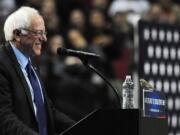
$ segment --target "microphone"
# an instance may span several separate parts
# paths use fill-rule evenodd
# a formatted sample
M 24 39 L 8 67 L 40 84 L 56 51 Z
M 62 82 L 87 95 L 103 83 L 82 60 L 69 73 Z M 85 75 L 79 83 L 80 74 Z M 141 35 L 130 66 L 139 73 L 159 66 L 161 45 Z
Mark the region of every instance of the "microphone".
M 74 56 L 80 58 L 81 60 L 96 59 L 100 59 L 100 55 L 99 55 L 92 53 L 80 51 L 78 51 L 70 49 L 62 48 L 61 47 L 57 49 L 57 54 L 61 56 Z
M 64 48 L 58 48 L 57 50 L 57 54 L 61 56 L 74 56 L 79 58 L 83 63 L 86 67 L 93 71 L 97 74 L 106 82 L 108 86 L 110 86 L 114 92 L 117 99 L 118 107 L 121 107 L 121 104 L 122 98 L 119 96 L 118 91 L 102 73 L 98 71 L 95 67 L 90 64 L 89 64 L 88 60 L 93 59 L 100 59 L 101 57 L 102 56 L 92 53 L 91 53 L 80 51 L 73 50 Z
M 144 79 L 140 79 L 140 85 L 143 89 L 148 90 L 153 90 L 154 88 L 152 85 L 145 80 Z

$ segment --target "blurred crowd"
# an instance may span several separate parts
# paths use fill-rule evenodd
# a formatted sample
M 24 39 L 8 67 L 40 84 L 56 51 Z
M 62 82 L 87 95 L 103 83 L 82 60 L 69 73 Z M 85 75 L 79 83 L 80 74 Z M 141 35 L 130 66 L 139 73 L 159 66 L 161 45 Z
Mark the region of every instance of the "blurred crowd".
M 48 93 L 50 97 L 57 107 L 77 120 L 83 117 L 87 114 L 95 109 L 102 108 L 113 108 L 117 106 L 117 101 L 114 94 L 100 77 L 85 67 L 80 60 L 74 57 L 68 57 L 58 56 L 56 51 L 58 47 L 63 47 L 78 50 L 91 52 L 102 55 L 102 59 L 99 61 L 93 61 L 92 64 L 110 80 L 115 83 L 119 82 L 116 88 L 121 89 L 121 82 L 127 74 L 132 74 L 135 69 L 136 71 L 136 65 L 133 60 L 134 54 L 134 31 L 139 19 L 144 19 L 150 21 L 162 23 L 169 23 L 175 25 L 179 25 L 180 21 L 180 6 L 178 0 L 109 0 L 0 0 L 0 39 L 3 43 L 3 25 L 7 15 L 20 6 L 30 6 L 39 10 L 44 18 L 46 23 L 46 29 L 48 33 L 48 42 L 43 47 L 44 53 L 40 60 L 41 73 L 43 77 Z

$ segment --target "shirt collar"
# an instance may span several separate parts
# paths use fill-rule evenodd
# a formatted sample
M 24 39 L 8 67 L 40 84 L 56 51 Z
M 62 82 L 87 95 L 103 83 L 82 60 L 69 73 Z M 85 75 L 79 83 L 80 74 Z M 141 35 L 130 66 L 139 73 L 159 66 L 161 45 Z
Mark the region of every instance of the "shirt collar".
M 24 68 L 22 69 L 26 68 L 26 66 L 28 63 L 28 58 L 18 49 L 10 42 L 10 44 L 14 52 L 19 64 L 20 64 L 21 68 Z

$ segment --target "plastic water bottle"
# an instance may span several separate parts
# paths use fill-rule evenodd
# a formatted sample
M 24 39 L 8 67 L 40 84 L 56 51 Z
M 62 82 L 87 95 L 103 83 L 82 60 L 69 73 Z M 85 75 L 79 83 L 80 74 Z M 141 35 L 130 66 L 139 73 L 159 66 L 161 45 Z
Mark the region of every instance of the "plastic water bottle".
M 134 90 L 134 84 L 132 80 L 130 75 L 127 75 L 125 80 L 122 85 L 122 91 L 123 99 L 123 103 L 122 108 L 125 109 L 133 109 L 134 107 L 134 92 L 133 94 Z

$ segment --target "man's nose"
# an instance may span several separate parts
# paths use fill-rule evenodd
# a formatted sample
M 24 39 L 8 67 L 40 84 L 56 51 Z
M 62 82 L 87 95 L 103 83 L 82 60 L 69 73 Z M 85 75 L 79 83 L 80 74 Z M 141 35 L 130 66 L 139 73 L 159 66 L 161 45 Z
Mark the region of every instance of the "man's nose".
M 47 40 L 47 36 L 44 34 L 42 34 L 40 38 L 40 40 L 46 42 Z

